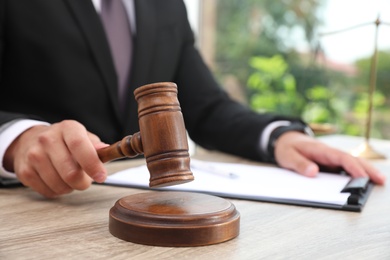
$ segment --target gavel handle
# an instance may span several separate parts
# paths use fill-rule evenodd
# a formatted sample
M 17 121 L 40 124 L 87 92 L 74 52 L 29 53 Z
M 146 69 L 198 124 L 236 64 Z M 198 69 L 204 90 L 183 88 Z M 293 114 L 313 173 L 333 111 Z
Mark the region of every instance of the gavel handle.
M 140 132 L 125 137 L 121 140 L 107 147 L 102 148 L 97 151 L 98 155 L 100 159 L 103 163 L 122 158 L 127 157 L 131 158 L 141 154 L 143 154 L 143 149 Z

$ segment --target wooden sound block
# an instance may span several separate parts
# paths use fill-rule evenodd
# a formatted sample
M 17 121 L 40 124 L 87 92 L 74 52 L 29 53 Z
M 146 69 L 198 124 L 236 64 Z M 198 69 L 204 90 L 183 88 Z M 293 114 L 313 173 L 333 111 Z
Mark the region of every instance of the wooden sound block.
M 236 237 L 239 233 L 239 226 L 240 214 L 232 203 L 224 199 L 214 196 L 198 193 L 166 191 L 156 191 L 132 195 L 119 199 L 111 209 L 109 219 L 109 230 L 112 235 L 126 241 L 142 244 L 157 246 L 181 247 L 210 245 L 227 241 Z

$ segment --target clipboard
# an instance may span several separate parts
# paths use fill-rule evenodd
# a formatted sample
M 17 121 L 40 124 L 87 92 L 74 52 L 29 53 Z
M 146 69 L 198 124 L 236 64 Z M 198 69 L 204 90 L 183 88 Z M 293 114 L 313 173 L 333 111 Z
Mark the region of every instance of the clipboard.
M 348 211 L 357 212 L 361 212 L 368 199 L 369 196 L 374 186 L 374 183 L 370 182 L 368 178 L 352 178 L 350 183 L 344 188 L 342 192 L 347 192 L 348 189 L 350 194 L 346 203 L 342 205 L 338 205 L 330 203 L 315 202 L 300 200 L 283 199 L 273 198 L 258 198 L 259 201 L 275 203 L 284 204 L 289 204 L 299 206 L 303 206 L 319 208 L 331 209 Z M 355 182 L 361 184 L 361 186 L 355 186 Z M 353 186 L 352 190 L 349 189 Z
M 4 178 L 0 177 L 0 188 L 5 188 L 18 187 L 22 187 L 23 185 L 18 179 L 14 178 Z
M 230 163 L 208 162 L 191 159 L 191 168 L 194 174 L 195 180 L 189 183 L 179 185 L 160 188 L 153 188 L 153 190 L 166 190 L 198 192 L 214 195 L 227 198 L 248 200 L 283 204 L 299 206 L 304 206 L 357 212 L 361 212 L 369 197 L 374 185 L 368 178 L 352 178 L 347 175 L 323 172 L 320 172 L 317 176 L 313 178 L 302 176 L 289 170 L 271 166 L 264 166 Z M 149 174 L 146 165 L 137 167 L 131 168 L 110 175 L 103 184 L 116 186 L 149 189 Z

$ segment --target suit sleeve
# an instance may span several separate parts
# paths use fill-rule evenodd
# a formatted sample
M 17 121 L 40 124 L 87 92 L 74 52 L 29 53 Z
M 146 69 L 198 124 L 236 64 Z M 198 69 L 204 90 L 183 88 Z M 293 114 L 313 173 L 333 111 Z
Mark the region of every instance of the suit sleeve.
M 185 19 L 184 34 L 186 39 L 183 46 L 176 79 L 179 87 L 179 97 L 187 129 L 191 138 L 200 145 L 208 149 L 216 149 L 253 160 L 268 161 L 269 156 L 260 149 L 261 135 L 265 127 L 273 121 L 280 120 L 300 121 L 300 119 L 280 116 L 270 113 L 259 114 L 229 98 L 226 92 L 221 88 L 204 62 L 200 54 L 194 45 L 194 37 L 187 19 L 183 17 Z
M 4 0 L 0 0 L 0 95 L 2 95 L 2 83 L 1 85 L 2 79 L 2 74 L 4 70 L 3 65 L 4 67 L 3 58 L 4 54 L 5 36 L 5 32 L 4 27 L 5 27 L 4 23 L 5 17 L 5 2 Z M 23 118 L 24 116 L 23 115 L 10 113 L 0 110 L 0 126 L 8 122 L 18 118 Z
M 3 91 L 2 81 L 4 68 L 4 64 L 5 40 L 5 9 L 6 11 L 5 4 L 5 0 L 0 0 L 0 95 L 2 95 Z M 1 126 L 15 119 L 33 118 L 35 117 L 30 117 L 27 115 L 16 113 L 8 112 L 0 109 L 0 126 Z

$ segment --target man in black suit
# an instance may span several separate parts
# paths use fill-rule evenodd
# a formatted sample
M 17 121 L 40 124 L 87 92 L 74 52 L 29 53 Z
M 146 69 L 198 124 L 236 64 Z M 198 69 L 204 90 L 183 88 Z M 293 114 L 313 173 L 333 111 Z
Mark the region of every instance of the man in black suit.
M 194 38 L 188 22 L 185 7 L 181 0 L 123 0 L 124 6 L 129 17 L 133 46 L 130 75 L 124 108 L 120 109 L 118 91 L 118 79 L 109 43 L 100 16 L 101 0 L 0 0 L 0 158 L 3 162 L 0 173 L 4 177 L 17 177 L 24 185 L 29 186 L 46 197 L 55 197 L 75 190 L 83 190 L 89 187 L 92 180 L 102 183 L 107 175 L 104 166 L 99 160 L 95 150 L 120 140 L 124 136 L 138 131 L 136 103 L 131 93 L 138 87 L 149 83 L 169 81 L 177 83 L 179 99 L 189 135 L 198 144 L 209 149 L 216 149 L 258 161 L 273 162 L 307 176 L 314 176 L 318 171 L 318 164 L 345 168 L 352 176 L 370 176 L 375 183 L 384 184 L 385 177 L 366 162 L 320 143 L 304 133 L 307 127 L 301 120 L 268 114 L 257 114 L 231 100 L 219 86 L 205 65 L 194 45 Z

